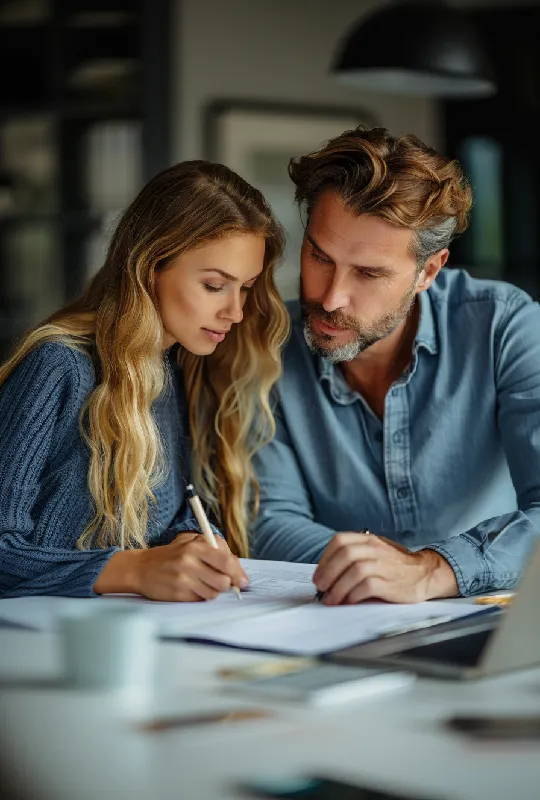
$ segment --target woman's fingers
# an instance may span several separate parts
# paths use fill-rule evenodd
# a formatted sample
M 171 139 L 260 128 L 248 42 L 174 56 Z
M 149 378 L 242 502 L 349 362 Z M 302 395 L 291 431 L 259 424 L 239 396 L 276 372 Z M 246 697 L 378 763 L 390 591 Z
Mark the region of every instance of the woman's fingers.
M 232 585 L 238 586 L 243 585 L 247 577 L 238 558 L 232 554 L 228 548 L 226 550 L 217 548 L 213 548 L 203 542 L 205 546 L 201 548 L 198 554 L 201 560 L 218 572 L 229 577 Z

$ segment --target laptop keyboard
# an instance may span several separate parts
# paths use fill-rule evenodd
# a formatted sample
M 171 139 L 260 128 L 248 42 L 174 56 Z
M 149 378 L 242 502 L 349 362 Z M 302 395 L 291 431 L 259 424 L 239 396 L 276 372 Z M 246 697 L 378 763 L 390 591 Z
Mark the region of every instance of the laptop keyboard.
M 444 662 L 465 667 L 472 667 L 476 665 L 494 629 L 487 629 L 473 633 L 423 645 L 399 651 L 399 657 L 410 658 L 408 657 Z

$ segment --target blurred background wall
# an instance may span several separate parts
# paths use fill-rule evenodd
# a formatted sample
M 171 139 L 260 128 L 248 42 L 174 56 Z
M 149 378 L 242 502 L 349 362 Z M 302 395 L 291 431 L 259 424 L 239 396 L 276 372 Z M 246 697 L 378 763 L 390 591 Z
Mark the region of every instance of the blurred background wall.
M 540 119 L 540 61 L 537 44 L 540 32 L 540 0 L 454 0 L 450 4 L 465 9 L 480 33 L 498 74 L 498 92 L 492 99 L 466 100 L 361 90 L 339 84 L 328 71 L 340 44 L 354 23 L 386 4 L 376 0 L 27 0 L 0 0 L 0 244 L 0 352 L 3 356 L 20 332 L 76 295 L 103 261 L 106 245 L 119 213 L 148 178 L 175 160 L 205 157 L 225 162 L 263 190 L 288 231 L 287 260 L 279 275 L 279 287 L 286 298 L 296 293 L 302 223 L 294 206 L 285 168 L 290 157 L 312 149 L 330 137 L 360 123 L 415 133 L 425 142 L 462 161 L 475 189 L 476 203 L 469 232 L 453 246 L 452 264 L 469 268 L 476 276 L 510 279 L 537 297 L 539 286 L 538 253 L 539 160 L 535 145 Z
M 249 98 L 270 102 L 367 108 L 386 126 L 394 130 L 412 131 L 434 146 L 439 143 L 438 116 L 434 102 L 424 99 L 367 93 L 341 86 L 328 73 L 339 39 L 356 20 L 381 4 L 379 0 L 229 0 L 220 3 L 215 0 L 175 0 L 174 7 L 173 79 L 175 88 L 173 111 L 173 153 L 178 159 L 200 157 L 203 144 L 204 108 L 216 98 L 241 99 Z

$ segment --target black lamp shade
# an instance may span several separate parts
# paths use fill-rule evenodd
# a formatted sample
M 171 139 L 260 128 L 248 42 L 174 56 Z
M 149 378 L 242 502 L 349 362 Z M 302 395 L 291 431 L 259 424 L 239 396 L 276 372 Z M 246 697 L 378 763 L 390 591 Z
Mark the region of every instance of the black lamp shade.
M 444 97 L 487 97 L 496 92 L 493 70 L 472 23 L 464 12 L 440 3 L 419 0 L 388 5 L 360 21 L 346 38 L 333 68 L 340 81 L 360 88 L 405 94 Z

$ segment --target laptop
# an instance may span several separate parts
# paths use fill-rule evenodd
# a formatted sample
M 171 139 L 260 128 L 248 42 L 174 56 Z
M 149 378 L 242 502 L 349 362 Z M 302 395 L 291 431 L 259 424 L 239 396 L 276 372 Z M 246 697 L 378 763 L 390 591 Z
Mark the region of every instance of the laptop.
M 518 593 L 505 611 L 496 606 L 491 613 L 476 615 L 436 626 L 423 632 L 407 633 L 358 645 L 328 654 L 325 658 L 335 663 L 391 666 L 434 677 L 457 679 L 475 679 L 515 670 L 540 665 L 540 545 L 538 545 L 521 580 Z

